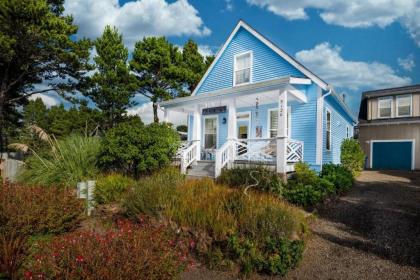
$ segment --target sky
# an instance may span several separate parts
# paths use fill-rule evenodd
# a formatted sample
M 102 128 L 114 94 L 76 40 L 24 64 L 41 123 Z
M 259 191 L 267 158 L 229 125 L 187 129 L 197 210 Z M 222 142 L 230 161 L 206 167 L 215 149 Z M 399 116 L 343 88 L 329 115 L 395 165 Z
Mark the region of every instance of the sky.
M 146 36 L 166 36 L 173 44 L 182 45 L 189 37 L 198 42 L 201 53 L 206 55 L 215 54 L 223 44 L 238 21 L 242 19 L 335 88 L 337 92 L 346 95 L 346 101 L 353 112 L 357 114 L 359 107 L 361 93 L 366 90 L 394 87 L 420 83 L 420 0 L 65 0 L 66 14 L 72 14 L 75 22 L 80 28 L 76 37 L 96 38 L 102 33 L 104 26 L 108 24 L 116 26 L 123 35 L 127 47 L 132 50 L 135 42 Z M 139 114 L 145 122 L 152 121 L 151 105 L 146 99 L 137 96 L 138 106 L 129 110 L 131 114 Z M 48 105 L 54 105 L 62 101 L 50 93 L 42 97 Z M 185 118 L 178 116 L 177 122 L 183 122 Z

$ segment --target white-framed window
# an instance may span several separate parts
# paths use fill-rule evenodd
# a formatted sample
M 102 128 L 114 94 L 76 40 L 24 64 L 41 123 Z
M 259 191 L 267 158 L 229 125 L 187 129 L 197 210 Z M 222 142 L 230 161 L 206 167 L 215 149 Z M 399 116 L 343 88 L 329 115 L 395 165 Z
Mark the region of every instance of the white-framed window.
M 278 121 L 278 109 L 276 108 L 274 109 L 269 109 L 268 112 L 268 138 L 273 138 L 277 137 Z M 287 135 L 290 139 L 291 135 L 291 108 L 292 107 L 288 106 L 287 115 Z
M 253 58 L 252 51 L 249 51 L 244 53 L 238 54 L 234 56 L 234 65 L 233 82 L 233 86 L 241 85 L 251 83 L 252 79 L 252 70 Z
M 217 116 L 210 116 L 204 118 L 204 149 L 216 149 L 217 147 L 217 134 L 218 120 Z
M 331 139 L 332 135 L 331 131 L 332 123 L 332 118 L 331 111 L 327 109 L 326 114 L 326 150 L 330 151 L 331 149 Z
M 412 115 L 412 95 L 401 95 L 403 96 L 398 96 L 396 97 L 397 117 L 408 117 Z
M 378 118 L 391 118 L 392 116 L 393 108 L 392 110 L 393 104 L 393 97 L 384 97 L 378 99 Z

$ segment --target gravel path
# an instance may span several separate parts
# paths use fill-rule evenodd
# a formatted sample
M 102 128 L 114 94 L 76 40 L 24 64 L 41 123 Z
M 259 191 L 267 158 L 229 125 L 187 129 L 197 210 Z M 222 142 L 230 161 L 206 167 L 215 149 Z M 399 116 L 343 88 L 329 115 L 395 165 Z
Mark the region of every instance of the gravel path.
M 304 255 L 303 260 L 295 270 L 288 273 L 285 279 L 378 279 L 382 280 L 393 279 L 420 279 L 420 172 L 410 173 L 365 171 L 357 180 L 353 189 L 347 194 L 323 206 L 318 213 L 318 219 L 311 225 L 312 235 L 309 240 Z M 203 269 L 198 269 L 184 274 L 181 279 L 236 279 L 231 273 L 220 273 Z M 255 276 L 255 279 L 273 279 L 269 277 Z
M 302 262 L 296 270 L 289 273 L 286 279 L 420 279 L 420 173 L 387 172 L 365 171 L 357 180 L 355 187 L 346 195 L 324 206 L 319 212 L 319 218 L 312 226 L 313 235 L 309 243 Z

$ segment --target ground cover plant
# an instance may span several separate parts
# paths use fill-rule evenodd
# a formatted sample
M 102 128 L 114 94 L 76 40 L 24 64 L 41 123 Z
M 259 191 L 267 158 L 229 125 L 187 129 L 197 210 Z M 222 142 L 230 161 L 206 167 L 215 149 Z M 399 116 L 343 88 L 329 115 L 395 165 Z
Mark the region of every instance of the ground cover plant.
M 56 237 L 47 242 L 38 242 L 37 247 L 27 262 L 23 275 L 25 279 L 93 279 L 131 279 L 135 280 L 148 279 L 176 279 L 179 274 L 190 262 L 188 254 L 190 244 L 187 240 L 173 234 L 166 226 L 153 226 L 146 222 L 135 224 L 125 220 L 118 220 L 116 228 L 110 229 L 102 234 L 86 231 L 71 233 Z
M 76 199 L 73 193 L 69 190 L 58 188 L 53 188 L 33 187 L 3 184 L 5 185 L 1 186 L 0 195 L 0 274 L 15 280 L 18 271 L 24 260 L 29 248 L 30 239 L 39 237 L 39 236 L 60 234 L 71 230 L 77 227 L 83 216 L 84 207 L 82 202 Z
M 253 192 L 244 195 L 242 190 L 230 188 L 217 184 L 212 179 L 192 180 L 184 180 L 178 173 L 169 171 L 160 173 L 139 181 L 138 186 L 129 192 L 124 205 L 128 216 L 135 218 L 139 215 L 147 214 L 176 225 L 194 236 L 197 242 L 196 253 L 211 265 L 222 266 L 230 263 L 238 264 L 243 273 L 260 272 L 283 275 L 297 264 L 303 251 L 303 241 L 306 231 L 305 219 L 301 211 L 278 198 L 268 194 Z

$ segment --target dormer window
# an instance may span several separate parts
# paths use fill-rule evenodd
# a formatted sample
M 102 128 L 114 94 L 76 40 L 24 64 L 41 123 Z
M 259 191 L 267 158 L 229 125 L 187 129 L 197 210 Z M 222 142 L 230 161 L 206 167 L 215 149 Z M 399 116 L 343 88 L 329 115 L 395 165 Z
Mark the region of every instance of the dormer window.
M 392 108 L 393 98 L 391 97 L 387 97 L 385 98 L 380 98 L 378 101 L 378 118 L 391 118 L 392 116 Z
M 397 96 L 397 117 L 407 117 L 411 116 L 411 105 L 412 99 L 411 95 L 406 95 L 402 96 Z
M 252 52 L 251 51 L 243 53 L 234 56 L 234 63 L 233 84 L 235 86 L 240 85 L 247 84 L 251 82 L 252 70 Z

